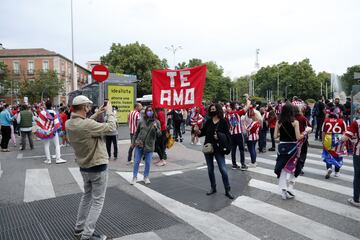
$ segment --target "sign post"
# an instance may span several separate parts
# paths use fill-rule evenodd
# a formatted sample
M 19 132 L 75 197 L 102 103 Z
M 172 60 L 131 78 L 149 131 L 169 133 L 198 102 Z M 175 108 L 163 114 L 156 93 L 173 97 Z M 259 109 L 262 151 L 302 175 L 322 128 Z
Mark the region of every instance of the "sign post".
M 99 82 L 99 104 L 100 106 L 103 104 L 104 100 L 104 89 L 105 91 L 104 85 L 104 81 L 106 81 L 109 75 L 109 72 L 107 67 L 103 65 L 97 65 L 93 67 L 92 72 L 92 78 Z

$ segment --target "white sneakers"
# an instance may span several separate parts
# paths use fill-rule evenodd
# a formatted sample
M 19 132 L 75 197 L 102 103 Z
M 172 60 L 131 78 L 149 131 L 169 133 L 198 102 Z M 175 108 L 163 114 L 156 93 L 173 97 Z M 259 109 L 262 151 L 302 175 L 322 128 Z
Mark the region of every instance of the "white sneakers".
M 285 190 L 287 189 L 282 189 L 281 196 L 283 200 L 291 199 L 295 197 L 295 195 L 289 191 Z
M 134 185 L 137 181 L 137 177 L 133 177 L 133 178 L 130 183 L 132 185 Z
M 330 167 L 327 171 L 326 176 L 325 174 L 325 179 L 329 179 L 332 172 L 332 170 Z
M 143 180 L 145 184 L 150 184 L 151 183 L 149 177 L 144 177 L 144 180 Z M 133 178 L 130 183 L 130 185 L 135 185 L 133 184 L 137 183 L 137 177 L 133 177 Z
M 341 176 L 340 175 L 340 172 L 335 172 L 334 176 L 337 177 Z
M 68 161 L 63 159 L 59 158 L 61 159 L 57 159 L 56 161 L 56 164 L 60 164 L 65 163 Z M 43 162 L 46 164 L 51 164 L 51 159 L 48 159 Z

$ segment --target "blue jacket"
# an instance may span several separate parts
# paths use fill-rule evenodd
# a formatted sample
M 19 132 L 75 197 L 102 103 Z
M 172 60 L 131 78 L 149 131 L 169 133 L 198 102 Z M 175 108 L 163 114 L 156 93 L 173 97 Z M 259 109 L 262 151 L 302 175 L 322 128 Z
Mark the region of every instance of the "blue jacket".
M 0 114 L 0 125 L 3 126 L 11 126 L 12 124 L 13 118 L 10 113 L 8 109 L 4 109 Z

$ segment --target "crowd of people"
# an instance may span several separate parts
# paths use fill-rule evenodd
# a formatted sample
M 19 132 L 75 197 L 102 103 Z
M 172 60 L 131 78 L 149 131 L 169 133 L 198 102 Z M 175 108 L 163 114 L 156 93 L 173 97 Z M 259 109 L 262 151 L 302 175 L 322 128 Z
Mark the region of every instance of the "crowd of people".
M 232 169 L 245 171 L 250 167 L 257 168 L 257 155 L 269 151 L 278 151 L 274 172 L 277 176 L 282 199 L 290 199 L 295 197 L 294 187 L 298 177 L 304 174 L 303 170 L 306 160 L 310 133 L 315 132 L 315 141 L 322 141 L 323 148 L 322 157 L 325 163 L 324 177 L 328 180 L 334 170 L 334 177 L 340 177 L 340 170 L 343 164 L 343 156 L 353 154 L 354 164 L 354 196 L 347 201 L 354 206 L 360 207 L 359 199 L 360 189 L 360 118 L 351 119 L 352 104 L 348 98 L 345 105 L 341 105 L 338 97 L 331 101 L 320 98 L 313 106 L 294 96 L 291 101 L 286 99 L 275 103 L 252 103 L 248 97 L 243 102 L 211 103 L 189 109 L 155 109 L 151 106 L 143 106 L 139 103 L 135 103 L 134 110 L 128 114 L 129 129 L 131 142 L 127 155 L 127 161 L 133 170 L 132 186 L 138 181 L 139 166 L 145 161 L 144 184 L 150 184 L 150 171 L 154 152 L 159 155 L 159 160 L 154 163 L 160 167 L 167 165 L 167 155 L 166 150 L 170 139 L 182 143 L 188 128 L 191 135 L 190 144 L 202 146 L 210 182 L 210 190 L 205 194 L 210 195 L 217 193 L 214 165 L 215 158 L 222 177 L 226 197 L 233 199 L 226 166 L 225 155 L 231 154 Z M 110 102 L 99 108 L 92 108 L 92 103 L 86 96 L 76 96 L 70 106 L 61 106 L 54 108 L 50 101 L 36 105 L 11 106 L 2 103 L 0 117 L 2 139 L 1 144 L 1 152 L 9 152 L 8 144 L 11 139 L 15 145 L 17 140 L 13 135 L 17 133 L 21 135 L 20 151 L 26 149 L 26 138 L 28 138 L 30 149 L 34 148 L 33 137 L 43 140 L 46 158 L 45 163 L 51 164 L 51 156 L 49 148 L 51 140 L 55 146 L 56 163 L 67 162 L 61 158 L 60 147 L 71 144 L 84 181 L 85 192 L 81 200 L 74 234 L 82 239 L 102 239 L 94 233 L 95 224 L 101 212 L 105 195 L 107 179 L 107 165 L 110 159 L 116 160 L 118 156 L 117 141 L 117 124 L 114 115 L 116 109 L 112 107 Z M 245 152 L 249 154 L 250 164 L 245 163 Z M 270 133 L 271 145 L 267 150 L 267 137 Z M 360 107 L 354 111 L 356 116 L 360 116 Z M 240 154 L 237 161 L 237 148 Z M 280 140 L 276 148 L 276 139 Z

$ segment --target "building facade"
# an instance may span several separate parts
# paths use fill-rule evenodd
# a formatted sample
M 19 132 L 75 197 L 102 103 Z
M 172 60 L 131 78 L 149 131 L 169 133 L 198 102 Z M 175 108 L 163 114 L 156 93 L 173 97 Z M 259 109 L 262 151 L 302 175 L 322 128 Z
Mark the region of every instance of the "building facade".
M 88 83 L 91 72 L 85 68 L 77 64 L 75 64 L 74 74 L 75 78 L 72 77 L 72 61 L 60 54 L 42 48 L 30 49 L 5 49 L 0 46 L 0 62 L 2 62 L 6 65 L 9 72 L 9 79 L 15 82 L 26 81 L 31 81 L 35 79 L 35 73 L 39 71 L 47 71 L 52 70 L 56 72 L 59 79 L 64 81 L 64 92 L 60 93 L 58 97 L 53 101 L 57 104 L 62 103 L 67 103 L 69 93 L 80 88 Z M 18 98 L 26 96 L 18 96 L 18 88 L 15 83 L 11 88 L 10 96 L 1 96 L 6 102 L 15 101 L 23 102 Z

